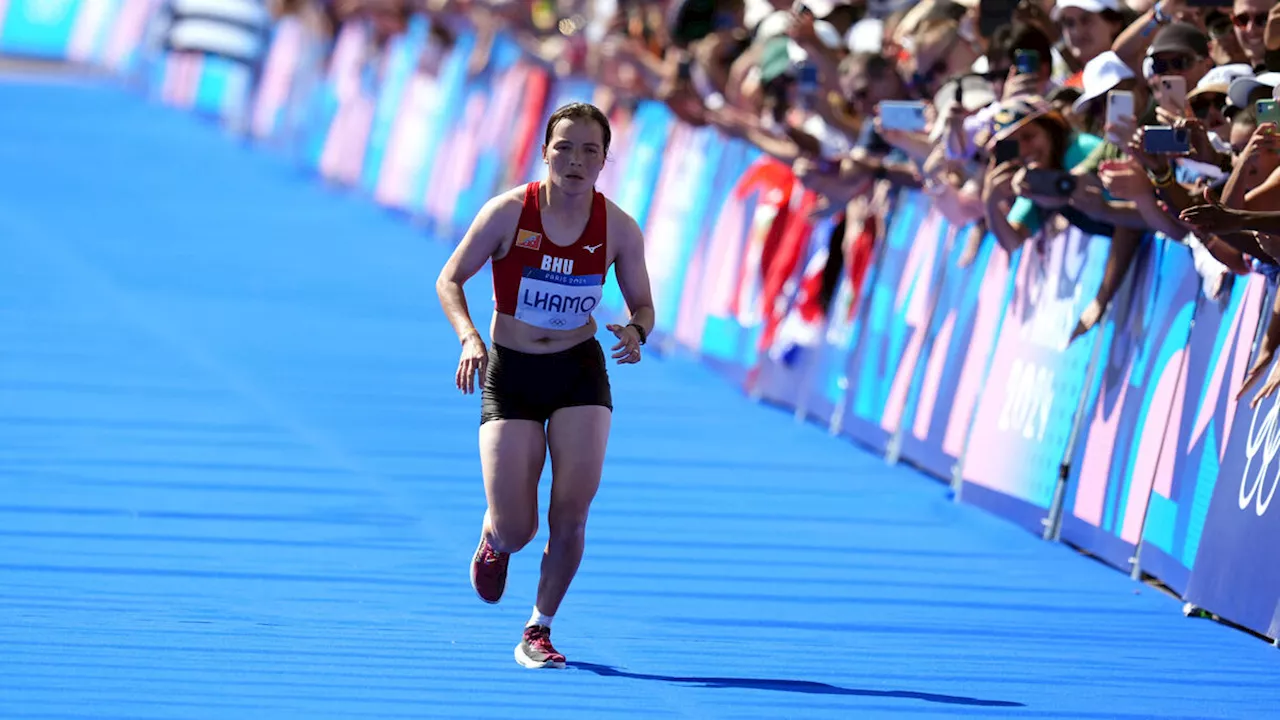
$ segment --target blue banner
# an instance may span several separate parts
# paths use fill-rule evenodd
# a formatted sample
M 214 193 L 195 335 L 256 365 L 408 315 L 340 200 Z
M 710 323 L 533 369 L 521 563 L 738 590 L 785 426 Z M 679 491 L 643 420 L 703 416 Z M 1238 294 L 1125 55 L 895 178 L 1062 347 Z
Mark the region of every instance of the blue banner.
M 376 191 L 380 177 L 387 147 L 408 86 L 416 70 L 429 28 L 429 21 L 424 16 L 415 14 L 411 18 L 405 33 L 392 39 L 387 50 L 379 81 L 374 89 L 376 104 L 365 152 L 360 185 L 363 190 L 371 194 Z
M 1205 520 L 1202 535 L 1184 596 L 1186 600 L 1229 621 L 1273 638 L 1280 636 L 1280 565 L 1275 551 L 1280 547 L 1280 498 L 1276 498 L 1280 477 L 1280 399 L 1274 395 L 1253 406 L 1247 401 L 1256 388 L 1235 409 L 1234 418 Z
M 1261 276 L 1236 278 L 1223 303 L 1200 296 L 1194 314 L 1194 321 L 1187 345 L 1186 367 L 1175 400 L 1170 437 L 1177 437 L 1176 443 L 1164 443 L 1159 464 L 1172 464 L 1172 473 L 1159 475 L 1150 495 L 1143 526 L 1139 560 L 1143 571 L 1159 579 L 1180 595 L 1185 591 L 1196 559 L 1222 461 L 1235 419 L 1238 393 L 1254 347 L 1266 284 Z
M 972 226 L 965 226 L 952 235 L 936 309 L 930 321 L 927 353 L 913 381 L 912 396 L 905 409 L 899 450 L 902 459 L 940 478 L 949 479 L 963 449 L 965 439 L 981 388 L 983 377 L 1006 307 L 1009 272 L 1007 255 L 990 234 L 984 236 L 977 252 L 966 267 L 961 267 L 961 260 L 967 253 Z
M 1087 386 L 1096 344 L 1107 342 L 1094 331 L 1068 344 L 1084 308 L 1096 297 L 1104 272 L 1111 239 L 1087 234 L 1073 226 L 1048 237 L 1033 237 L 1020 250 L 1016 274 L 976 412 L 964 457 L 962 499 L 985 508 L 1039 534 L 1052 503 L 1080 403 Z
M 1187 246 L 1162 239 L 1144 239 L 1105 320 L 1099 327 L 1110 350 L 1098 372 L 1100 377 L 1086 408 L 1086 418 L 1072 458 L 1060 538 L 1127 572 L 1131 571 L 1153 484 L 1170 482 L 1173 467 L 1159 462 L 1163 445 L 1177 440 L 1169 434 L 1200 282 Z
M 70 48 L 77 23 L 84 6 L 84 0 L 8 0 L 7 9 L 0 17 L 0 53 L 60 60 L 70 57 Z
M 866 289 L 864 302 L 868 305 L 857 343 L 848 357 L 848 382 L 852 392 L 841 422 L 843 433 L 872 448 L 882 450 L 897 427 L 905 408 L 907 392 L 929 319 L 927 310 L 935 268 L 949 226 L 941 216 L 932 210 L 927 196 L 915 190 L 903 190 L 895 204 L 895 210 L 884 239 L 875 279 Z

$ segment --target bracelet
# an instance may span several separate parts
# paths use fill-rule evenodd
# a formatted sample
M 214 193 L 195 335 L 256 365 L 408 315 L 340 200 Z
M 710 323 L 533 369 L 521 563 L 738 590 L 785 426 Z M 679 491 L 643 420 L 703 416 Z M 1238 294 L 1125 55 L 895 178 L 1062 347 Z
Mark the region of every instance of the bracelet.
M 475 335 L 480 339 L 483 345 L 483 338 L 478 330 L 474 328 L 469 331 L 463 334 L 460 339 L 460 345 L 464 345 L 471 335 Z
M 627 327 L 634 328 L 637 332 L 639 336 L 641 345 L 645 345 L 647 342 L 647 334 L 643 327 L 635 323 L 629 323 Z

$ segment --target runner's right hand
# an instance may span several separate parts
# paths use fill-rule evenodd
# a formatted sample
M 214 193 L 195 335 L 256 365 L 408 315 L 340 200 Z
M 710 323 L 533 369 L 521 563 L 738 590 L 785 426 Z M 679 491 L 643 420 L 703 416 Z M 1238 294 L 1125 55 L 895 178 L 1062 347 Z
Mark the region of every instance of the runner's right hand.
M 484 342 L 478 332 L 472 332 L 464 340 L 455 379 L 457 388 L 465 394 L 471 394 L 475 391 L 477 374 L 482 385 L 487 368 L 488 352 Z

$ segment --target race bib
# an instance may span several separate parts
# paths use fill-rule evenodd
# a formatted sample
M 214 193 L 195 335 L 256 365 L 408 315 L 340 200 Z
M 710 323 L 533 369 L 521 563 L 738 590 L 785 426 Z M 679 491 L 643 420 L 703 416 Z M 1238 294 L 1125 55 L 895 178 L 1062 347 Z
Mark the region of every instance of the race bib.
M 602 275 L 575 276 L 536 268 L 525 268 L 519 289 L 515 318 L 529 324 L 544 329 L 565 330 L 577 328 L 587 324 L 592 312 L 599 303 L 602 295 Z

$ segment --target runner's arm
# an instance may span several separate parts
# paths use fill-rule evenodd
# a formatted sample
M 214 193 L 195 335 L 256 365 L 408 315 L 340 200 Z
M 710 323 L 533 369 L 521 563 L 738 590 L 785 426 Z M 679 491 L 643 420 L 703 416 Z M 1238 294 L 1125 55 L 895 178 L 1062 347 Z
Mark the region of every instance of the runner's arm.
M 649 276 L 646 263 L 643 233 L 634 218 L 619 209 L 616 222 L 611 225 L 617 228 L 616 235 L 613 239 L 617 244 L 615 260 L 615 275 L 627 306 L 631 314 L 628 324 L 635 324 L 643 328 L 646 338 L 652 333 L 656 322 Z
M 500 248 L 508 231 L 516 225 L 521 205 L 507 193 L 487 202 L 480 211 L 460 243 L 442 269 L 436 281 L 436 289 L 443 310 L 461 341 L 465 341 L 471 334 L 480 335 L 471 318 L 463 287 L 466 281 L 476 274 Z

